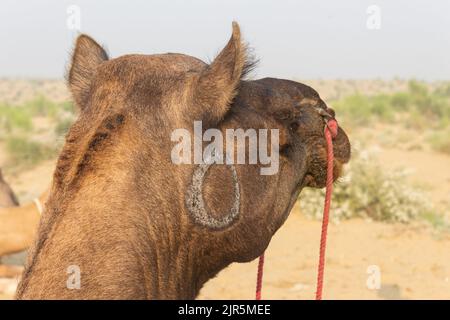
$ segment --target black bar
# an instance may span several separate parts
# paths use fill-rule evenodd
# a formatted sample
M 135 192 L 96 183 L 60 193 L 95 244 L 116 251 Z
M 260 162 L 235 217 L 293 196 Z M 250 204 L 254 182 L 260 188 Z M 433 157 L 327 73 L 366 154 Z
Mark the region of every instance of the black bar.
M 423 316 L 427 319 L 432 315 L 442 314 L 445 319 L 450 309 L 450 301 L 318 301 L 268 300 L 255 301 L 251 300 L 198 300 L 194 301 L 0 301 L 0 308 L 2 312 L 7 310 L 13 312 L 15 318 L 27 312 L 34 317 L 38 315 L 48 316 L 54 315 L 61 319 L 66 319 L 65 315 L 84 317 L 92 315 L 122 317 L 128 319 L 132 315 L 140 314 L 145 319 L 275 319 L 273 318 L 314 320 L 327 316 L 335 317 L 336 316 L 355 317 L 363 320 L 376 317 L 380 319 L 397 315 L 403 319 L 410 315 L 417 317 Z

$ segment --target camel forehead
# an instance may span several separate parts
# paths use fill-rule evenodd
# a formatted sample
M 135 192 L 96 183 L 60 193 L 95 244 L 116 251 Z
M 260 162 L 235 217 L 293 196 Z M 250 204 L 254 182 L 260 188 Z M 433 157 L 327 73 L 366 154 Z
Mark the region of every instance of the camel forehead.
M 178 75 L 182 73 L 193 72 L 198 72 L 207 65 L 204 62 L 194 57 L 182 54 L 174 53 L 168 53 L 164 54 L 144 55 L 135 54 L 131 55 L 125 55 L 115 59 L 105 62 L 99 69 L 99 75 L 108 77 L 116 75 L 118 79 L 122 78 L 126 81 L 128 81 L 127 76 L 131 76 L 134 78 L 138 78 L 150 74 L 165 76 Z
M 290 80 L 283 79 L 269 78 L 264 78 L 255 81 L 262 85 L 266 88 L 270 88 L 272 93 L 282 95 L 286 97 L 297 98 L 304 99 L 303 103 L 310 102 L 313 104 L 320 102 L 320 97 L 318 93 L 312 88 L 302 83 Z
M 309 105 L 323 107 L 324 103 L 321 99 L 319 95 L 315 90 L 308 86 L 298 82 L 284 79 L 270 78 L 264 78 L 259 80 L 249 81 L 241 88 L 241 90 L 238 95 L 238 100 L 242 101 L 245 104 L 249 104 L 258 109 L 266 110 L 271 113 L 282 110 L 286 111 L 290 110 L 294 110 L 298 111 L 298 107 L 302 105 Z

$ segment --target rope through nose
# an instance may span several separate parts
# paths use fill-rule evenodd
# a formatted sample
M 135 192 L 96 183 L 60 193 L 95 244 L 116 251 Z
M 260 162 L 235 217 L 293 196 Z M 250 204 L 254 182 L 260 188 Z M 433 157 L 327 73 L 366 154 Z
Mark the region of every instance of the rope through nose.
M 328 119 L 324 128 L 324 133 L 327 146 L 327 170 L 326 193 L 324 202 L 324 206 L 321 235 L 319 258 L 316 295 L 316 300 L 322 300 L 323 284 L 325 264 L 326 243 L 327 239 L 327 232 L 329 220 L 329 214 L 331 202 L 331 198 L 333 187 L 333 167 L 334 163 L 333 140 L 338 135 L 338 125 L 336 119 Z M 256 300 L 261 300 L 262 285 L 264 262 L 264 253 L 259 257 L 256 290 Z
M 264 253 L 259 257 L 258 266 L 257 278 L 256 291 L 256 300 L 261 300 L 262 286 L 263 273 L 264 265 Z
M 324 130 L 325 137 L 327 145 L 327 170 L 326 193 L 325 197 L 324 206 L 322 225 L 320 245 L 319 261 L 318 268 L 317 283 L 316 296 L 316 300 L 322 300 L 323 284 L 325 264 L 326 243 L 327 239 L 327 232 L 329 220 L 329 214 L 331 202 L 331 198 L 333 187 L 333 166 L 334 162 L 333 143 L 332 139 L 336 137 L 338 130 L 338 126 L 336 120 L 330 118 L 326 124 Z

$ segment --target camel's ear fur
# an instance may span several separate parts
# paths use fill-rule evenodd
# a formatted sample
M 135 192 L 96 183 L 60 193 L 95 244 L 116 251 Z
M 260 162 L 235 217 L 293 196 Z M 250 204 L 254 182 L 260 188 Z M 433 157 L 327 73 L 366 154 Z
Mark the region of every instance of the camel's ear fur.
M 77 38 L 70 68 L 68 75 L 68 84 L 74 100 L 77 106 L 82 110 L 86 107 L 87 102 L 89 98 L 91 85 L 98 66 L 103 62 L 108 60 L 108 55 L 102 47 L 89 36 L 82 34 Z
M 194 95 L 195 111 L 191 114 L 202 117 L 196 120 L 211 120 L 216 123 L 221 120 L 228 110 L 233 99 L 237 93 L 238 86 L 241 79 L 251 70 L 255 63 L 248 61 L 246 45 L 242 42 L 239 25 L 235 22 L 232 23 L 232 35 L 229 41 L 225 47 L 210 65 L 209 65 L 200 73 Z

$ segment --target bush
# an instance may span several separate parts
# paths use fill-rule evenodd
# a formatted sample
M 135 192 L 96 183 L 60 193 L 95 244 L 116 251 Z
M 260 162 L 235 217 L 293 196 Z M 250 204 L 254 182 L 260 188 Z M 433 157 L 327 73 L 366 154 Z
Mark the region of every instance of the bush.
M 26 131 L 31 131 L 33 127 L 32 123 L 32 119 L 29 113 L 25 110 L 21 108 L 9 106 L 10 105 L 0 105 L 0 128 L 8 132 L 12 131 L 16 128 Z
M 382 94 L 371 96 L 365 96 L 358 94 L 348 96 L 340 100 L 336 101 L 333 105 L 340 117 L 354 125 L 366 125 L 374 121 L 391 122 L 396 119 L 399 118 L 410 127 L 422 129 L 443 127 L 449 123 L 450 115 L 450 84 L 446 83 L 441 85 L 431 92 L 424 83 L 416 81 L 410 81 L 408 85 L 408 91 L 404 92 L 398 92 L 390 95 Z
M 435 93 L 439 96 L 443 97 L 450 98 L 450 83 L 443 83 L 445 84 L 441 84 L 436 90 Z
M 408 109 L 412 102 L 411 96 L 406 92 L 397 92 L 399 93 L 394 93 L 391 98 L 391 102 L 396 111 L 404 111 Z
M 15 165 L 23 165 L 25 166 L 34 165 L 43 160 L 50 159 L 56 155 L 56 151 L 55 149 L 38 142 L 30 140 L 25 137 L 12 136 L 6 139 L 6 148 L 9 154 L 9 160 Z
M 381 120 L 387 122 L 391 122 L 394 118 L 394 114 L 395 108 L 392 108 L 391 97 L 387 95 L 365 96 L 358 94 L 354 95 L 348 96 L 334 103 L 333 106 L 336 110 L 339 116 L 350 122 L 354 125 L 365 125 L 370 123 L 374 120 Z
M 69 102 L 57 103 L 50 101 L 43 97 L 39 97 L 21 105 L 15 106 L 5 105 L 0 105 L 0 136 L 2 140 L 6 142 L 6 148 L 9 153 L 10 159 L 10 166 L 15 167 L 30 166 L 55 156 L 57 149 L 61 146 L 57 139 L 65 134 L 73 121 L 74 115 L 74 109 L 73 104 Z M 32 136 L 47 140 L 48 144 L 28 139 Z M 36 130 L 33 126 L 36 117 L 43 117 L 36 123 Z M 46 134 L 53 131 L 54 135 Z
M 420 82 L 416 80 L 410 80 L 408 83 L 408 89 L 409 93 L 416 97 L 423 97 L 428 95 L 428 89 L 425 84 Z
M 378 119 L 381 119 L 385 121 L 389 121 L 393 120 L 393 115 L 395 110 L 396 109 L 392 107 L 392 104 L 391 97 L 387 95 L 378 95 L 369 99 L 369 100 L 371 111 Z
M 40 96 L 32 100 L 19 107 L 25 109 L 32 117 L 39 116 L 46 117 L 55 118 L 58 113 L 60 109 L 57 104 L 41 96 Z
M 64 119 L 60 121 L 59 121 L 56 126 L 55 129 L 55 133 L 58 137 L 63 136 L 65 136 L 73 122 L 73 120 L 71 119 Z
M 67 101 L 60 103 L 59 106 L 60 109 L 73 115 L 74 114 L 76 113 L 75 108 L 72 102 L 70 101 Z
M 387 171 L 380 166 L 370 154 L 356 153 L 352 156 L 352 160 L 347 166 L 347 173 L 335 186 L 333 194 L 331 219 L 335 221 L 357 217 L 380 221 L 407 223 L 416 220 L 429 221 L 433 219 L 441 221 L 432 204 L 423 190 L 409 186 L 406 180 L 407 172 L 401 170 L 393 171 Z M 315 218 L 321 218 L 325 192 L 324 190 L 304 189 L 299 199 L 302 213 Z
M 450 130 L 443 130 L 434 133 L 427 138 L 427 140 L 430 144 L 433 149 L 439 152 L 450 154 Z

